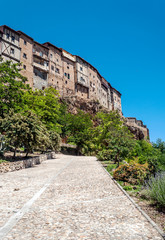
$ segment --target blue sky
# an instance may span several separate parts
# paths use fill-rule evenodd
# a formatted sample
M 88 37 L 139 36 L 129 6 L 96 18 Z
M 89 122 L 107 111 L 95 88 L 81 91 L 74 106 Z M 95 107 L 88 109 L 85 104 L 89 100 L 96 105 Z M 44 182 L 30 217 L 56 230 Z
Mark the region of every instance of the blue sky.
M 14 1 L 8 0 L 8 2 L 2 1 L 1 4 L 0 25 L 5 24 L 17 30 L 23 31 L 41 43 L 48 41 L 74 54 L 79 55 L 94 65 L 105 78 L 117 89 L 122 93 L 122 103 L 124 116 L 133 117 L 143 120 L 150 130 L 151 142 L 161 137 L 165 142 L 165 26 L 165 0 L 104 0 L 100 1 L 88 0 L 81 1 L 71 0 L 55 1 L 57 0 L 39 1 L 32 0 L 26 1 Z

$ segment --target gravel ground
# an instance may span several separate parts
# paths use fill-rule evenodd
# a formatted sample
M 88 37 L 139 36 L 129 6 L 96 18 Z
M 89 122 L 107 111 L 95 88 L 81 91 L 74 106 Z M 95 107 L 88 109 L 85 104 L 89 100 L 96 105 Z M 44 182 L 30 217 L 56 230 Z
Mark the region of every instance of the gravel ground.
M 104 240 L 108 239 L 115 240 L 145 240 L 150 239 L 157 240 L 162 239 L 159 234 L 134 206 L 130 201 L 118 188 L 96 160 L 96 157 L 82 157 L 61 155 L 57 155 L 57 159 L 46 161 L 34 168 L 21 170 L 17 172 L 13 172 L 0 175 L 0 194 L 1 198 L 0 205 L 0 239 L 10 240 L 9 239 L 35 240 L 37 239 L 46 240 Z

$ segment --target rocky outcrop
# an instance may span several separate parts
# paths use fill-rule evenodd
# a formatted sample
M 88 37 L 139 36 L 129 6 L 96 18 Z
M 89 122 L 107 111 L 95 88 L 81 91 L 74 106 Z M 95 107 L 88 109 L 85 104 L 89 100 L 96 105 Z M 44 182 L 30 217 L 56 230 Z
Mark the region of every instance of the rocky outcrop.
M 95 100 L 91 100 L 87 99 L 85 100 L 82 98 L 75 96 L 70 96 L 68 97 L 63 97 L 61 100 L 61 101 L 65 101 L 68 107 L 68 111 L 73 114 L 77 114 L 78 112 L 78 110 L 82 110 L 93 115 L 97 113 L 97 112 L 101 110 L 107 112 L 108 112 L 108 110 L 99 104 L 99 102 Z
M 127 125 L 128 129 L 130 130 L 132 134 L 134 134 L 136 140 L 140 140 L 144 139 L 144 135 L 143 131 L 136 127 L 130 126 Z

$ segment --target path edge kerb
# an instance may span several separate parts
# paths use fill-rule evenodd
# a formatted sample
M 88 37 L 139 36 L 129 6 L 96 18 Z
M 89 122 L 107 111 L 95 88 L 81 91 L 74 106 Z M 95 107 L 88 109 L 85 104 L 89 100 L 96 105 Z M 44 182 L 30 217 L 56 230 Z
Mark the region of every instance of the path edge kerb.
M 117 186 L 124 194 L 132 203 L 138 210 L 147 220 L 157 231 L 161 236 L 164 240 L 165 238 L 165 234 L 152 219 L 143 211 L 137 203 L 135 203 L 135 202 L 129 195 L 120 185 L 110 174 L 104 167 L 98 159 L 96 157 L 96 160 L 103 169 L 109 176 L 112 180 Z

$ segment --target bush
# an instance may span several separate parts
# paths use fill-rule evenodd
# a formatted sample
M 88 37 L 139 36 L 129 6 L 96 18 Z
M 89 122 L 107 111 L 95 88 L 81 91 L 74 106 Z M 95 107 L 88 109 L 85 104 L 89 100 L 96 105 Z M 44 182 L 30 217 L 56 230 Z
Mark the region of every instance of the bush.
M 60 151 L 60 147 L 61 139 L 59 135 L 59 134 L 54 131 L 50 131 L 49 134 L 51 142 L 50 146 L 51 150 L 58 151 Z
M 138 184 L 142 184 L 147 177 L 149 173 L 149 170 L 146 164 L 144 165 L 143 165 L 136 163 L 133 163 L 129 164 L 124 164 L 118 167 L 113 173 L 113 177 L 117 180 L 127 182 L 131 184 L 138 185 Z
M 149 196 L 159 204 L 164 207 L 165 207 L 165 175 L 164 173 L 160 173 L 158 174 L 154 177 L 150 178 L 151 179 L 147 182 L 148 192 Z
M 112 160 L 112 150 L 103 149 L 103 150 L 98 152 L 97 157 L 99 161 L 107 161 Z

